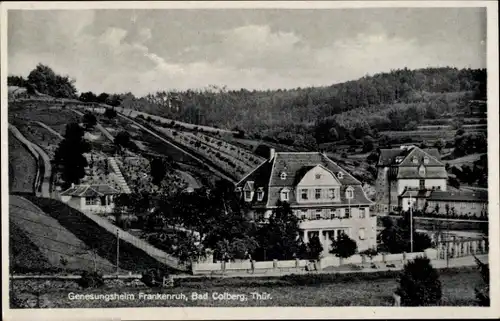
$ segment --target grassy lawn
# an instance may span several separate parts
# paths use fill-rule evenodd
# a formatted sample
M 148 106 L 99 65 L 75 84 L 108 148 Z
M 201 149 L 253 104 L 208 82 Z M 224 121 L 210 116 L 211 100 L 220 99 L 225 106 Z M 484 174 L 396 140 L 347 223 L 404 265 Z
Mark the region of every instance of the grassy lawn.
M 88 248 L 95 249 L 97 255 L 110 262 L 114 263 L 116 259 L 117 241 L 116 235 L 112 234 L 89 218 L 82 213 L 57 200 L 35 197 L 26 197 L 32 202 L 53 218 L 62 226 L 85 244 Z M 126 271 L 138 272 L 141 273 L 152 268 L 162 268 L 172 273 L 178 272 L 165 266 L 155 259 L 151 257 L 143 251 L 131 244 L 120 240 L 119 246 L 120 254 L 120 268 Z
M 10 169 L 9 174 L 10 193 L 16 192 L 21 193 L 33 193 L 34 189 L 34 181 L 36 177 L 37 169 L 36 161 L 29 151 L 22 145 L 20 141 L 16 139 L 14 135 L 9 132 L 8 140 L 9 142 L 8 146 L 9 152 L 8 151 L 9 165 Z
M 81 290 L 76 287 L 57 290 L 48 290 L 44 296 L 45 300 L 49 301 L 51 307 L 62 308 L 141 307 L 193 306 L 236 307 L 295 306 L 392 306 L 392 295 L 397 286 L 398 272 L 391 272 L 386 274 L 372 275 L 346 276 L 340 275 L 308 276 L 290 276 L 277 279 L 266 278 L 256 279 L 236 279 L 194 280 L 186 281 L 171 289 L 157 289 L 124 287 L 119 289 L 113 288 L 106 288 L 90 290 Z M 474 289 L 480 282 L 479 272 L 474 268 L 461 268 L 440 272 L 443 294 L 442 305 L 453 306 L 470 306 L 474 304 L 475 295 Z M 82 294 L 93 293 L 97 294 L 130 293 L 136 295 L 134 300 L 111 301 L 97 300 L 92 301 L 74 300 L 68 300 L 68 292 Z M 182 293 L 187 296 L 187 300 L 139 300 L 139 292 L 146 293 L 164 293 L 171 294 Z M 246 295 L 247 300 L 214 300 L 211 295 L 216 292 Z M 208 300 L 191 300 L 192 293 L 208 293 Z M 252 293 L 270 293 L 270 298 L 266 300 L 259 300 L 252 297 Z M 19 291 L 17 295 L 22 298 L 27 298 L 30 294 Z
M 10 196 L 9 201 L 9 215 L 11 231 L 11 242 L 16 241 L 16 237 L 27 238 L 30 242 L 15 244 L 19 251 L 11 252 L 13 262 L 19 262 L 16 266 L 19 272 L 41 271 L 45 272 L 62 270 L 69 271 L 81 271 L 86 270 L 90 271 L 94 269 L 94 261 L 98 270 L 105 272 L 111 272 L 115 270 L 114 266 L 111 262 L 93 254 L 90 248 L 73 234 L 60 225 L 58 221 L 41 211 L 30 202 L 23 198 L 18 196 Z M 19 230 L 23 234 L 16 235 Z M 33 251 L 33 245 L 37 251 Z M 46 267 L 48 262 L 50 268 Z M 25 250 L 22 248 L 26 246 Z

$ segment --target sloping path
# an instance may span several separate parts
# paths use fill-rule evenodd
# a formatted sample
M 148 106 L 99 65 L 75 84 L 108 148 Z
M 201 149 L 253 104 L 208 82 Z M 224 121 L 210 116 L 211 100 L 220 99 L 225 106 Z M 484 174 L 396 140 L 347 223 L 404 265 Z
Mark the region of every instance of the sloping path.
M 37 175 L 38 185 L 35 192 L 38 194 L 38 187 L 41 186 L 41 196 L 48 198 L 52 197 L 51 196 L 51 188 L 50 183 L 52 171 L 52 167 L 50 161 L 50 159 L 43 149 L 37 145 L 27 140 L 17 128 L 10 124 L 8 126 L 12 133 L 31 153 L 35 156 L 39 163 L 38 170 L 39 173 L 43 172 L 43 176 L 39 176 L 40 174 Z M 42 167 L 40 161 L 43 162 L 43 170 Z
M 55 135 L 62 140 L 64 137 L 56 131 L 44 123 L 39 121 L 35 121 L 35 123 L 36 123 L 50 132 Z
M 105 229 L 112 234 L 116 234 L 118 230 L 118 235 L 120 239 L 129 243 L 142 250 L 149 255 L 161 263 L 169 266 L 175 269 L 183 271 L 187 271 L 186 267 L 179 263 L 178 259 L 170 255 L 163 251 L 158 249 L 145 241 L 140 239 L 125 231 L 119 228 L 104 218 L 94 214 L 83 212 L 82 213 L 86 216 L 92 220 L 100 226 Z
M 179 150 L 185 154 L 191 157 L 202 164 L 208 167 L 212 172 L 218 176 L 227 180 L 233 183 L 236 183 L 236 181 L 215 168 L 206 163 L 206 161 L 201 159 L 200 158 L 185 150 L 172 143 L 163 137 L 134 120 L 118 112 L 118 116 L 123 118 L 133 123 L 137 126 L 142 130 L 150 134 L 159 139 L 163 142 Z

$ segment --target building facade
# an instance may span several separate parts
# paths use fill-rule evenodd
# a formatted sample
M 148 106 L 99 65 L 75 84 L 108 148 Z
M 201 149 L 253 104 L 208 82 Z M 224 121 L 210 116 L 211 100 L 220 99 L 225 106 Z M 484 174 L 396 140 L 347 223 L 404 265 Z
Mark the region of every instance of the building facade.
M 433 212 L 445 216 L 453 215 L 474 217 L 479 218 L 488 218 L 488 191 L 450 191 L 446 192 L 440 191 L 433 191 L 427 199 L 427 203 L 426 212 Z
M 387 214 L 392 211 L 397 211 L 400 206 L 400 196 L 410 190 L 416 191 L 433 190 L 447 191 L 447 180 L 448 176 L 445 168 L 445 164 L 441 162 L 439 153 L 437 149 L 421 149 L 415 146 L 401 146 L 401 148 L 391 149 L 381 149 L 378 163 L 377 164 L 377 177 L 375 185 L 376 193 L 376 201 L 375 212 L 378 214 Z
M 82 184 L 80 185 L 74 185 L 60 194 L 61 201 L 76 209 L 86 213 L 103 214 L 108 214 L 113 212 L 114 206 L 114 196 L 121 192 L 106 184 Z
M 324 249 L 324 254 L 328 254 L 331 247 L 331 241 L 343 232 L 357 242 L 359 252 L 376 246 L 376 217 L 370 214 L 370 206 L 374 204 L 366 195 L 360 182 L 339 166 L 325 155 L 317 152 L 292 152 L 276 153 L 272 150 L 269 160 L 263 163 L 236 184 L 236 191 L 245 202 L 251 203 L 253 217 L 257 221 L 265 222 L 270 216 L 278 201 L 288 202 L 294 213 L 300 220 L 303 241 L 307 243 L 311 237 L 318 235 Z

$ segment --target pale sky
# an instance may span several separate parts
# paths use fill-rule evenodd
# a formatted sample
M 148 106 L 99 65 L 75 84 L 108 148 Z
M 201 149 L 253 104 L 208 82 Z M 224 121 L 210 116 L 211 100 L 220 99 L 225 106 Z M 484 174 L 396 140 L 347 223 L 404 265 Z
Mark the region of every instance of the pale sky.
M 446 66 L 478 68 L 486 68 L 486 9 L 476 8 L 380 8 L 376 9 L 324 9 L 316 10 L 256 9 L 180 10 L 165 9 L 147 10 L 68 10 L 8 11 L 8 73 L 25 76 L 39 63 L 47 64 L 57 72 L 74 77 L 78 91 L 111 92 L 130 92 L 141 95 L 158 90 L 201 88 L 211 85 L 226 86 L 231 89 L 276 89 L 328 85 L 405 67 L 409 69 Z

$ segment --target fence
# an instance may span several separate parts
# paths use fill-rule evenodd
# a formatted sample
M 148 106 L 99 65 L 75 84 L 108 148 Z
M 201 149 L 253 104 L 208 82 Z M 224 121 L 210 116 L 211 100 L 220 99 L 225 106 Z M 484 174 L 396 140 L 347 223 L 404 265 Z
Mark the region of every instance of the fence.
M 192 266 L 192 272 L 194 275 L 201 274 L 238 274 L 245 273 L 252 274 L 281 273 L 286 272 L 290 273 L 307 271 L 309 267 L 315 270 L 321 270 L 328 267 L 338 267 L 342 265 L 352 264 L 357 265 L 372 263 L 402 263 L 420 256 L 424 256 L 432 260 L 438 259 L 438 251 L 434 249 L 428 249 L 424 252 L 389 254 L 380 254 L 370 258 L 366 256 L 358 255 L 354 255 L 346 259 L 342 259 L 332 256 L 321 258 L 318 262 L 312 263 L 307 260 L 297 260 L 277 261 L 279 260 L 258 262 L 253 261 L 235 262 L 201 263 L 194 263 Z
M 446 259 L 464 257 L 472 255 L 476 255 L 487 254 L 489 250 L 489 244 L 487 238 L 454 238 L 449 240 L 442 240 L 437 242 L 437 250 L 439 259 Z

